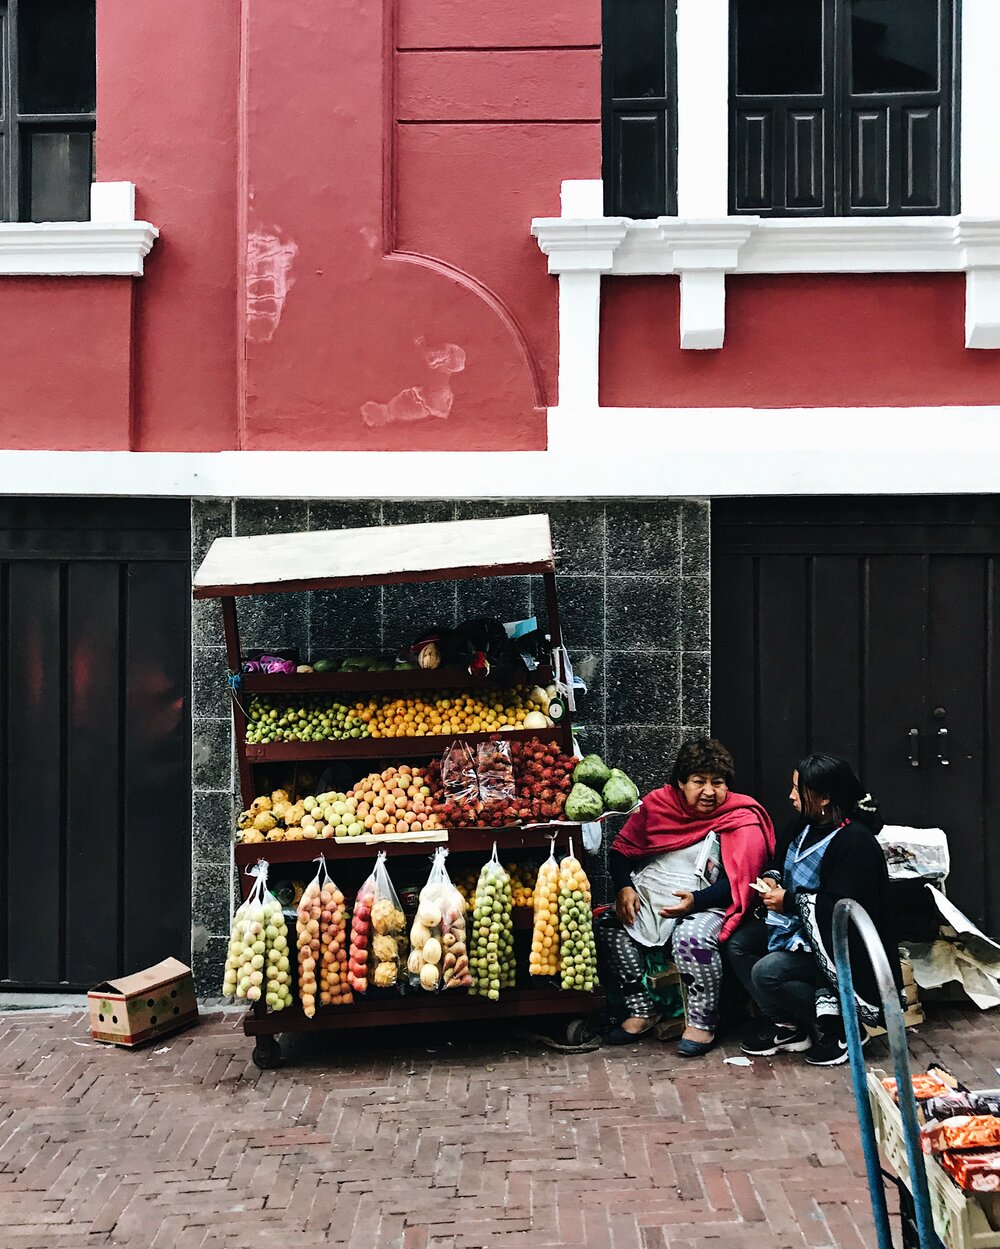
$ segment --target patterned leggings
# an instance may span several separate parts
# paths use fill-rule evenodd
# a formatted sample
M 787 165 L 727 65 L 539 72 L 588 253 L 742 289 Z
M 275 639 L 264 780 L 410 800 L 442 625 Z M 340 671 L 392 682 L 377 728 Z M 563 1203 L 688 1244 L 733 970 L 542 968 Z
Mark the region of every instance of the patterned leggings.
M 718 1026 L 722 976 L 722 966 L 719 939 L 724 917 L 714 912 L 702 912 L 686 917 L 677 923 L 671 938 L 671 950 L 678 972 L 685 987 L 688 1025 L 713 1033 Z M 643 984 L 646 967 L 644 949 L 619 925 L 605 923 L 595 929 L 603 977 L 616 985 L 624 999 L 630 1017 L 652 1018 L 658 1014 L 658 1006 Z

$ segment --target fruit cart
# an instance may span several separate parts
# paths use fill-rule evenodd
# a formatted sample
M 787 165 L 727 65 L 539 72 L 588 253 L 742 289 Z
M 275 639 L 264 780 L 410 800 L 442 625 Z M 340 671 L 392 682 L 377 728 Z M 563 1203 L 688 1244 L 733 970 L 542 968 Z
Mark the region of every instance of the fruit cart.
M 246 806 L 269 787 L 275 768 L 355 760 L 362 770 L 437 758 L 452 737 L 471 743 L 502 738 L 500 734 L 481 732 L 382 737 L 350 736 L 335 740 L 248 741 L 248 701 L 255 696 L 286 696 L 296 701 L 320 695 L 371 697 L 377 692 L 496 690 L 512 684 L 535 686 L 550 682 L 562 645 L 549 517 L 537 516 L 216 539 L 194 578 L 195 599 L 220 599 L 231 687 L 240 790 Z M 242 596 L 531 575 L 542 579 L 553 662 L 532 669 L 520 658 L 476 675 L 457 664 L 399 671 L 245 672 L 236 601 Z M 426 870 L 431 852 L 445 842 L 454 874 L 482 864 L 496 842 L 501 859 L 547 852 L 553 836 L 557 853 L 564 853 L 578 826 L 564 823 L 506 828 L 447 828 L 424 834 L 369 836 L 234 846 L 234 857 L 244 899 L 252 883 L 247 870 L 264 858 L 272 871 L 312 873 L 311 863 L 322 855 L 335 878 L 350 890 L 366 876 L 379 849 L 387 852 L 390 870 Z M 257 1001 L 244 1018 L 245 1035 L 256 1037 L 253 1059 L 260 1068 L 279 1062 L 278 1034 L 406 1023 L 585 1013 L 600 1004 L 600 994 L 560 989 L 554 983 L 520 976 L 517 985 L 493 1001 L 463 993 L 356 997 L 352 1005 L 323 1007 L 308 1019 L 298 1004 L 271 1014 Z M 552 728 L 507 729 L 502 740 L 556 742 L 568 755 L 573 750 L 569 709 Z M 523 943 L 531 912 L 513 917 Z

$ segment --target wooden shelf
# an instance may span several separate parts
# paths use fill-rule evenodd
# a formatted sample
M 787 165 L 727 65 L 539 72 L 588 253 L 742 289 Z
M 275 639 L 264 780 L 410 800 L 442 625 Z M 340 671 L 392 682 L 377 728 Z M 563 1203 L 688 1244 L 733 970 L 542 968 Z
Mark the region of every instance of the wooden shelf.
M 244 1018 L 244 1032 L 246 1036 L 275 1035 L 287 1032 L 316 1032 L 338 1029 L 372 1028 L 395 1023 L 429 1023 L 457 1020 L 485 1020 L 526 1016 L 565 1014 L 585 1014 L 600 1008 L 605 1000 L 601 989 L 591 993 L 555 988 L 551 979 L 543 979 L 538 986 L 502 991 L 498 1002 L 471 995 L 464 991 L 404 995 L 370 1000 L 360 997 L 350 1006 L 320 1008 L 313 1019 L 306 1018 L 300 1007 L 294 1006 L 273 1014 L 248 1012 Z
M 555 824 L 536 828 L 482 829 L 454 829 L 447 832 L 447 842 L 426 840 L 394 841 L 387 839 L 374 843 L 360 843 L 354 838 L 317 838 L 292 842 L 236 843 L 233 848 L 236 867 L 250 866 L 262 859 L 273 865 L 293 863 L 309 863 L 321 856 L 331 862 L 374 858 L 383 849 L 389 857 L 426 857 L 439 845 L 446 845 L 451 854 L 475 853 L 489 855 L 495 842 L 501 856 L 509 851 L 527 849 L 547 849 L 554 834 L 557 839 L 557 849 L 566 849 L 570 835 L 578 840 L 579 825 Z
M 271 762 L 299 762 L 319 760 L 391 758 L 397 760 L 432 758 L 442 753 L 449 742 L 459 739 L 471 743 L 492 740 L 526 741 L 536 739 L 546 742 L 557 742 L 565 748 L 566 727 L 499 732 L 437 734 L 420 737 L 364 737 L 318 742 L 287 741 L 264 744 L 246 743 L 245 748 L 247 763 L 256 764 Z
M 307 696 L 323 693 L 366 693 L 393 691 L 454 689 L 468 692 L 550 684 L 552 679 L 551 665 L 543 665 L 531 673 L 521 662 L 512 667 L 494 668 L 488 677 L 474 677 L 464 669 L 451 667 L 429 670 L 370 671 L 287 674 L 245 673 L 241 675 L 241 690 L 249 694 L 272 695 L 285 693 Z

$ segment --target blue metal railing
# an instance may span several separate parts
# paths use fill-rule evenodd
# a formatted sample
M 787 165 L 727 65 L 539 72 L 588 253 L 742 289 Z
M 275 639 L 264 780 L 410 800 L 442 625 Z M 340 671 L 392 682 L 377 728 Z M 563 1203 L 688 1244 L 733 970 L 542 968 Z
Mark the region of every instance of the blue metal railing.
M 899 995 L 883 945 L 873 922 L 863 907 L 853 900 L 844 898 L 837 903 L 833 917 L 833 944 L 842 1011 L 865 1162 L 879 1249 L 894 1249 L 871 1106 L 867 1087 L 860 1023 L 855 1002 L 849 943 L 851 924 L 855 927 L 864 943 L 880 995 L 887 1037 L 894 1069 L 914 1206 L 919 1249 L 944 1249 L 933 1225 L 925 1166 L 920 1146 L 916 1106 L 913 1094 L 905 1025 Z

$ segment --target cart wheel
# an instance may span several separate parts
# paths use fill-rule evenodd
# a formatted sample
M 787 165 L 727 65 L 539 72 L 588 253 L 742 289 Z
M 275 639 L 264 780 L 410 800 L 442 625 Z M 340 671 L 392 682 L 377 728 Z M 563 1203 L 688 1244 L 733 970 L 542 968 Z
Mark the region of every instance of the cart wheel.
M 281 1061 L 281 1046 L 274 1036 L 262 1036 L 258 1038 L 252 1053 L 252 1060 L 257 1067 L 261 1071 L 277 1067 Z

